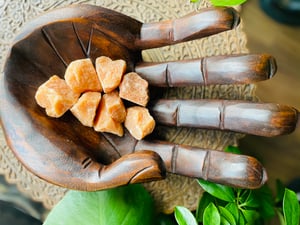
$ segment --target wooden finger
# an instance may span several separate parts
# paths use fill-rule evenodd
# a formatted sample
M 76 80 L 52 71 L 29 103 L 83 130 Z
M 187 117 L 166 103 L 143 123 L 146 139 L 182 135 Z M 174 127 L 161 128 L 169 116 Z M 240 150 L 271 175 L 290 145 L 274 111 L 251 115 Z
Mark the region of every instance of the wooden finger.
M 155 142 L 139 141 L 135 148 L 135 152 L 144 149 L 151 149 L 160 155 L 165 163 L 167 171 L 173 173 L 196 178 L 200 178 L 214 182 L 240 188 L 254 189 L 262 186 L 267 180 L 267 175 L 265 170 L 259 161 L 252 157 L 205 149 L 181 145 L 177 145 L 165 142 Z
M 144 62 L 136 65 L 135 70 L 138 73 L 152 85 L 156 86 L 167 87 L 197 85 L 226 84 L 243 84 L 252 83 L 264 80 L 269 79 L 276 73 L 277 68 L 275 59 L 271 56 L 267 54 L 242 54 L 244 55 L 215 56 L 192 60 L 177 61 L 161 63 L 148 63 Z
M 298 111 L 294 108 L 289 106 L 269 103 L 257 103 L 241 101 L 217 100 L 159 100 L 152 103 L 150 107 L 151 113 L 157 123 L 175 126 L 190 127 L 227 130 L 243 133 L 269 137 L 291 133 L 296 127 L 298 116 Z
M 204 9 L 199 12 L 195 12 L 188 15 L 184 17 L 172 20 L 150 23 L 146 23 L 142 25 L 140 33 L 140 37 L 136 40 L 135 44 L 137 48 L 142 49 L 146 49 L 158 47 L 201 38 L 235 28 L 239 23 L 240 19 L 238 13 L 232 8 L 220 7 L 215 8 L 210 8 Z

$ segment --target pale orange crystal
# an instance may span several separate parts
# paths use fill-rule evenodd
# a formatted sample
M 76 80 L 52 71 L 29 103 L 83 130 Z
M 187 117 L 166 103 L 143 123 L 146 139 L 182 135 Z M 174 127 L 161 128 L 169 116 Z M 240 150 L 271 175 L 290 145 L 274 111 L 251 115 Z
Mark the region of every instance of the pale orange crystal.
M 69 64 L 65 72 L 65 79 L 67 83 L 72 89 L 74 92 L 81 93 L 89 91 L 97 91 L 101 92 L 102 90 L 101 84 L 99 80 L 95 69 L 90 59 L 86 58 L 87 59 L 81 59 L 73 61 Z
M 70 110 L 75 117 L 84 125 L 86 126 L 93 127 L 94 121 L 94 117 L 95 119 L 97 109 L 101 99 L 101 93 L 99 92 L 85 92 L 78 100 Z
M 136 73 L 135 72 L 131 72 L 126 74 L 125 74 L 121 83 L 119 87 L 120 94 L 119 92 L 120 97 L 124 99 L 142 106 L 146 106 L 149 100 L 148 87 L 148 82 L 142 78 Z
M 123 60 L 112 60 L 108 57 L 104 56 L 99 56 L 96 60 L 95 64 L 97 73 L 102 86 L 104 92 L 107 93 L 111 92 L 116 89 L 119 85 L 126 70 L 126 62 Z
M 142 139 L 153 131 L 155 126 L 155 122 L 153 118 L 150 114 L 147 108 L 146 108 L 139 106 L 135 106 L 127 108 L 127 113 L 124 125 L 133 137 L 137 139 L 137 140 L 141 140 Z
M 108 112 L 111 116 L 116 122 L 122 123 L 125 121 L 126 113 L 126 109 L 121 98 L 120 99 L 118 91 L 114 91 L 103 95 L 103 100 Z
M 106 132 L 114 134 L 122 137 L 124 132 L 122 123 L 118 122 L 112 118 L 112 114 L 111 114 L 108 109 L 107 96 L 106 98 L 104 94 L 103 97 L 100 103 L 94 123 L 94 130 L 100 132 Z
M 52 117 L 56 117 L 56 118 L 61 116 L 75 104 L 79 97 L 79 93 L 74 93 L 72 90 L 63 79 L 59 78 L 57 75 L 53 75 L 53 76 L 39 87 L 35 95 L 36 102 L 42 107 L 45 108 L 47 115 Z

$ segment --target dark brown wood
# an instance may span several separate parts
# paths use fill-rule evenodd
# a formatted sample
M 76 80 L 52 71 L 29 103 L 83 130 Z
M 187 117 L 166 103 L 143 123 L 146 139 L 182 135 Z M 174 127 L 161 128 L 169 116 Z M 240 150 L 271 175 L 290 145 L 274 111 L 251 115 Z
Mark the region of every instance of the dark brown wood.
M 122 138 L 104 133 L 97 133 L 92 128 L 84 127 L 69 113 L 58 119 L 48 117 L 42 108 L 37 105 L 34 99 L 35 92 L 39 86 L 54 74 L 63 77 L 66 66 L 72 61 L 76 59 L 89 57 L 94 61 L 96 57 L 103 55 L 116 59 L 125 59 L 128 65 L 128 71 L 134 71 L 135 64 L 141 60 L 141 48 L 168 44 L 163 35 L 154 42 L 139 33 L 144 25 L 140 22 L 116 12 L 96 6 L 84 5 L 74 5 L 69 7 L 52 11 L 28 23 L 16 39 L 7 58 L 4 70 L 4 77 L 0 81 L 1 121 L 8 144 L 20 161 L 32 172 L 43 179 L 55 184 L 74 189 L 90 191 L 113 187 L 130 183 L 141 182 L 163 178 L 165 174 L 165 166 L 169 168 L 167 158 L 173 157 L 171 153 L 157 150 L 161 157 L 157 153 L 153 153 L 157 148 L 149 149 L 145 147 L 144 152 L 135 152 L 138 142 L 126 132 Z M 177 172 L 187 175 L 206 178 L 218 182 L 241 187 L 256 187 L 266 179 L 260 164 L 250 158 L 241 156 L 242 172 L 229 178 L 227 172 L 223 174 L 218 165 L 225 157 L 228 162 L 240 161 L 238 157 L 230 155 L 215 153 L 208 153 L 204 150 L 209 160 L 201 160 L 203 153 L 198 153 L 199 162 L 195 161 L 185 171 L 180 168 Z M 224 24 L 231 24 L 225 28 L 231 29 L 237 20 L 237 15 L 230 9 L 210 9 L 208 15 L 219 15 L 215 18 L 223 18 L 221 23 L 214 19 L 204 33 L 209 34 L 225 31 Z M 179 38 L 175 42 L 201 37 L 200 31 L 194 35 L 189 32 Z M 180 27 L 186 25 L 186 21 L 190 22 L 190 18 L 197 18 L 196 14 L 175 22 Z M 179 159 L 188 160 L 189 156 L 180 150 Z M 257 174 L 248 173 L 250 167 L 255 171 L 261 171 Z M 158 22 L 154 27 L 161 29 Z M 203 174 L 203 169 L 209 171 Z
M 276 61 L 272 56 L 265 54 L 260 54 L 252 55 L 248 54 L 244 55 L 219 56 L 215 56 L 198 59 L 178 61 L 171 62 L 155 63 L 143 62 L 136 65 L 135 70 L 138 73 L 152 85 L 156 86 L 169 87 L 196 85 L 228 84 L 243 84 L 252 83 L 269 79 L 275 75 L 276 71 Z
M 140 34 L 140 38 L 136 40 L 136 46 L 141 49 L 145 49 L 157 47 L 161 47 L 166 45 L 175 44 L 180 42 L 192 40 L 204 37 L 217 33 L 235 28 L 240 22 L 240 18 L 236 10 L 232 8 L 219 7 L 217 8 L 210 8 L 201 10 L 201 12 L 195 12 L 178 19 L 169 20 L 167 21 L 144 24 L 142 25 Z
M 194 127 L 212 129 L 226 130 L 261 136 L 271 137 L 290 133 L 295 130 L 298 118 L 298 111 L 292 107 L 284 105 L 269 103 L 258 103 L 242 101 L 218 100 L 165 100 L 161 99 L 150 104 L 150 110 L 156 122 L 171 126 L 186 127 Z
M 163 142 L 159 142 L 139 141 L 135 147 L 135 151 L 146 149 L 150 149 L 158 153 L 162 158 L 165 163 L 167 171 L 173 173 L 207 180 L 237 187 L 253 189 L 261 187 L 267 180 L 267 175 L 265 170 L 259 161 L 255 158 L 243 155 L 232 154 L 224 152 L 197 148 L 189 146 L 179 145 Z

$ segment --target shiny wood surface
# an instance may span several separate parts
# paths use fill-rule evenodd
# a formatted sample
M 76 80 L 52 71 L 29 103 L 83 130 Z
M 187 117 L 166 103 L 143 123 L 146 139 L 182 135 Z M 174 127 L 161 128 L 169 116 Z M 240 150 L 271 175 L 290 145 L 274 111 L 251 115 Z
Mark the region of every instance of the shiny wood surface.
M 212 10 L 211 8 L 203 9 L 202 8 L 201 13 L 197 12 L 193 12 L 181 18 L 151 23 L 146 23 L 142 25 L 140 34 L 140 38 L 135 42 L 135 46 L 141 49 L 145 49 L 159 47 L 196 39 L 212 35 L 213 34 L 235 28 L 239 24 L 240 20 L 239 14 L 234 10 L 230 10 L 229 8 L 219 7 L 218 10 Z M 218 23 L 218 27 L 214 26 Z
M 171 100 L 161 99 L 150 104 L 149 108 L 154 118 L 157 123 L 165 124 L 170 126 L 185 127 L 192 127 L 224 130 L 269 137 L 288 134 L 294 131 L 298 116 L 298 111 L 291 107 L 284 105 L 268 103 L 255 103 L 244 101 L 216 100 Z
M 229 84 L 246 84 L 271 79 L 276 72 L 276 60 L 271 55 L 263 54 L 238 54 L 240 55 L 222 56 L 214 56 L 197 59 L 189 60 L 158 63 L 145 62 L 137 64 L 135 70 L 138 73 L 152 85 L 166 87 L 171 87 L 193 85 Z
M 185 145 L 179 145 L 158 141 L 139 141 L 135 147 L 135 151 L 146 149 L 151 149 L 160 155 L 165 163 L 167 171 L 177 174 L 191 177 L 200 178 L 214 182 L 237 187 L 253 189 L 261 187 L 268 179 L 267 174 L 262 164 L 253 157 L 243 155 L 227 153 L 222 151 L 215 151 L 193 147 Z

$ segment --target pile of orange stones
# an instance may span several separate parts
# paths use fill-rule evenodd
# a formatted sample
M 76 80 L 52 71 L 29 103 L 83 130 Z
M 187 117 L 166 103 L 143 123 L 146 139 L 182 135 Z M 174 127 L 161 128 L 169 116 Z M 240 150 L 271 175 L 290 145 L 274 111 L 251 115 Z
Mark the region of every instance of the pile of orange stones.
M 142 78 L 137 73 L 133 72 L 126 73 L 126 62 L 123 60 L 113 60 L 105 56 L 100 56 L 95 61 L 95 67 L 89 58 L 72 61 L 68 66 L 65 72 L 63 79 L 56 75 L 52 76 L 37 89 L 35 96 L 36 101 L 38 105 L 45 109 L 48 116 L 57 118 L 62 116 L 66 111 L 70 110 L 75 117 L 85 126 L 93 127 L 96 132 L 106 132 L 121 136 L 125 135 L 123 125 L 137 141 L 142 139 L 153 131 L 156 123 L 146 107 L 149 100 L 148 82 Z M 125 107 L 123 100 L 134 103 L 135 106 Z

